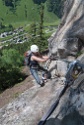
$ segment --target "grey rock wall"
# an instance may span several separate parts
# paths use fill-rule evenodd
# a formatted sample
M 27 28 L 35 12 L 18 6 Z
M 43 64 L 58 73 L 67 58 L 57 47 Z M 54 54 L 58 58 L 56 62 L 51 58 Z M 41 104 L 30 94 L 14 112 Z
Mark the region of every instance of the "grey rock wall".
M 41 88 L 42 87 L 35 86 L 29 89 L 23 93 L 18 97 L 14 100 L 13 100 L 8 104 L 4 106 L 4 107 L 0 109 L 0 125 L 37 125 L 37 124 L 42 116 L 48 109 L 51 105 L 56 97 L 57 95 L 58 97 L 59 93 L 63 88 L 64 87 L 60 84 L 61 82 L 61 81 L 57 79 L 53 79 L 52 82 L 50 80 L 48 83 L 47 82 L 45 86 Z M 61 85 L 61 89 L 60 87 Z
M 68 59 L 66 58 L 71 57 L 71 61 L 72 59 L 72 58 L 76 59 L 79 53 L 83 50 L 84 50 L 84 33 L 83 35 L 84 27 L 84 0 L 66 0 L 64 8 L 64 14 L 61 20 L 61 22 L 56 33 L 52 36 L 50 37 L 52 38 L 48 39 L 49 43 L 49 50 L 51 55 L 56 58 L 57 57 L 63 59 Z M 58 75 L 60 71 L 58 69 Z
M 68 64 L 77 58 L 79 61 L 80 59 L 83 65 L 84 63 L 84 55 L 79 56 L 81 57 L 76 56 L 82 51 L 83 53 L 84 47 L 84 33 L 83 35 L 84 27 L 84 0 L 66 0 L 64 10 L 64 15 L 61 21 L 61 23 L 56 33 L 48 40 L 49 42 L 49 54 L 53 56 L 55 58 L 59 58 L 50 62 L 49 69 L 52 73 L 52 76 L 60 76 L 58 77 L 48 81 L 45 85 L 44 87 L 40 88 L 36 86 L 33 87 L 28 90 L 20 95 L 18 98 L 12 101 L 11 102 L 0 109 L 0 125 L 37 125 L 37 124 L 43 115 L 50 107 L 53 103 L 58 97 L 64 86 L 64 82 L 63 80 L 67 70 Z M 68 87 L 68 88 L 65 93 L 62 97 L 59 102 L 59 104 L 52 115 L 50 116 L 45 125 L 84 125 L 84 78 L 84 74 L 81 74 L 76 80 L 72 86 Z

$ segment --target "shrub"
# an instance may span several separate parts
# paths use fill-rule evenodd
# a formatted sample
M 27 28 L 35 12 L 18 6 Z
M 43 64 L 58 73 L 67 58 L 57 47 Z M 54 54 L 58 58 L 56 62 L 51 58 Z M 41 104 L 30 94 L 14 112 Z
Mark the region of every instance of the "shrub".
M 12 86 L 16 83 L 20 81 L 21 81 L 21 77 L 23 80 L 24 75 L 23 77 L 22 74 L 20 72 L 20 67 L 22 66 L 23 58 L 19 53 L 19 52 L 14 49 L 12 49 L 6 50 L 6 49 L 2 51 L 2 56 L 0 58 L 0 91 Z

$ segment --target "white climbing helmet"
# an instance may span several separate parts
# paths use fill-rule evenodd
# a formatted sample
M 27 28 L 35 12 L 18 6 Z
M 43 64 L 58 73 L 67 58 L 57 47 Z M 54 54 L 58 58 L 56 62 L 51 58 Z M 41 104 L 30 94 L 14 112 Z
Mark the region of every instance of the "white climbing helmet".
M 35 53 L 40 51 L 39 50 L 39 49 L 37 45 L 32 45 L 30 49 L 32 53 L 33 52 Z

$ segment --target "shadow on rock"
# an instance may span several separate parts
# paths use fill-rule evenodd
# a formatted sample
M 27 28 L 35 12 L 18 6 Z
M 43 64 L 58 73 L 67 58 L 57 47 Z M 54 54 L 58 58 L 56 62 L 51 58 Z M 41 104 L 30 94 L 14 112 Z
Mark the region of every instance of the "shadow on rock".
M 84 125 L 84 116 L 81 116 L 77 111 L 73 111 L 75 112 L 68 114 L 70 115 L 65 116 L 63 120 L 61 121 L 61 125 Z
M 71 113 L 63 118 L 64 119 L 60 120 L 56 118 L 51 118 L 48 120 L 47 121 L 45 125 L 84 125 L 84 116 L 81 116 L 77 111 L 73 111 L 75 112 Z
M 48 120 L 47 121 L 45 124 L 46 125 L 61 125 L 61 121 L 59 119 L 55 118 L 51 118 Z

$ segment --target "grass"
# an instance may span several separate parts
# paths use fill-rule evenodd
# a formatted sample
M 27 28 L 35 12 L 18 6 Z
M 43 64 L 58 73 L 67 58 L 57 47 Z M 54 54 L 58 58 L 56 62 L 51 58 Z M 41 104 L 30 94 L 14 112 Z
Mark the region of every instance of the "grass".
M 57 20 L 52 23 L 51 21 L 50 23 L 46 22 L 44 24 L 44 26 L 58 26 L 60 23 L 60 19 L 57 19 Z
M 8 24 L 12 24 L 15 28 L 16 26 L 16 28 L 20 26 L 24 26 L 31 23 L 32 22 L 39 22 L 39 12 L 38 5 L 34 4 L 32 0 L 25 0 L 25 1 L 23 0 L 19 1 L 18 5 L 16 9 L 16 12 L 15 13 L 11 12 L 9 8 L 4 5 L 3 4 L 2 0 L 0 2 L 0 21 L 2 21 L 2 23 L 7 25 Z M 56 26 L 59 22 L 59 20 L 57 16 L 53 13 L 47 11 L 46 3 L 45 2 L 44 18 L 45 26 L 46 24 L 48 25 L 52 23 L 52 24 L 56 24 Z M 27 13 L 27 18 L 25 15 L 25 9 Z
M 15 28 L 22 27 L 24 28 L 25 32 L 29 32 L 29 27 L 31 23 L 36 22 L 34 23 L 39 23 L 39 18 L 40 20 L 39 13 L 38 5 L 34 4 L 32 0 L 20 0 L 16 9 L 16 12 L 15 13 L 11 12 L 9 8 L 4 5 L 3 4 L 2 0 L 0 2 L 0 22 L 3 22 L 1 23 L 7 26 L 10 24 Z M 53 32 L 54 32 L 56 31 L 51 28 L 52 27 L 57 27 L 59 25 L 60 21 L 60 19 L 53 13 L 47 11 L 47 7 L 45 2 L 44 7 L 45 5 L 44 14 L 44 30 L 45 36 L 50 37 Z M 0 41 L 8 40 L 9 39 L 15 36 L 7 36 L 9 37 L 1 38 L 0 37 Z M 25 16 L 25 9 L 27 13 L 27 16 Z M 46 34 L 46 31 L 50 31 L 48 32 Z M 28 34 L 29 36 L 29 33 Z

